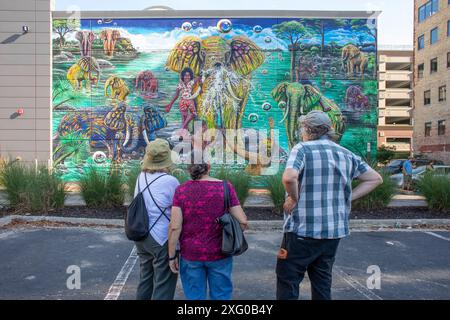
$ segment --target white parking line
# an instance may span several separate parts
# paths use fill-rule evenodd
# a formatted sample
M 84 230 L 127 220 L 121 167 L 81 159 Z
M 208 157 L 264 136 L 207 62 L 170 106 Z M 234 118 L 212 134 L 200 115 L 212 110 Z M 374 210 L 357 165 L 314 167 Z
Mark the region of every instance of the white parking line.
M 123 288 L 125 285 L 127 280 L 135 265 L 138 258 L 136 247 L 133 248 L 128 258 L 117 276 L 115 280 L 109 289 L 108 293 L 104 299 L 105 300 L 117 300 L 119 297 Z
M 365 286 L 360 283 L 355 279 L 342 270 L 340 267 L 334 266 L 333 268 L 333 272 L 341 278 L 354 289 L 369 300 L 383 300 L 383 299 Z
M 450 241 L 450 238 L 445 237 L 430 231 L 428 232 L 423 232 L 425 233 L 438 238 L 443 240 Z

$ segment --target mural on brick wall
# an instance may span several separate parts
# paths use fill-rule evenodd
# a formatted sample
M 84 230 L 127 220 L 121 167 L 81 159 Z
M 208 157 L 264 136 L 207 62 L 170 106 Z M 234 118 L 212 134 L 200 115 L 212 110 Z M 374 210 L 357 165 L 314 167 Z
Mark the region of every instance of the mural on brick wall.
M 157 137 L 168 139 L 173 144 L 187 142 L 186 132 L 193 132 L 193 120 L 201 120 L 208 128 L 279 129 L 280 140 L 278 145 L 281 164 L 285 160 L 290 148 L 299 142 L 297 117 L 314 109 L 323 110 L 330 116 L 342 145 L 360 154 L 365 154 L 368 142 L 375 150 L 377 115 L 376 49 L 376 31 L 372 22 L 364 19 L 287 19 L 265 18 L 221 19 L 87 19 L 76 22 L 57 19 L 53 21 L 53 127 L 54 165 L 63 173 L 66 180 L 76 180 L 87 166 L 98 165 L 108 167 L 113 164 L 126 167 L 136 165 L 141 159 L 147 143 Z M 233 151 L 244 158 L 252 152 L 242 143 Z

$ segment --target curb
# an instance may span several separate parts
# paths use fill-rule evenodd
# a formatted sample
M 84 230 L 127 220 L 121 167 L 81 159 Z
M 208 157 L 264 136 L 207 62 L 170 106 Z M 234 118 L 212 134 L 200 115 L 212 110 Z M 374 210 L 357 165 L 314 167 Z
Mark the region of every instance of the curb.
M 450 219 L 384 219 L 380 220 L 372 219 L 362 219 L 360 220 L 350 220 L 350 229 L 356 230 L 387 229 L 417 228 L 424 227 L 429 228 L 430 226 L 435 227 L 450 227 Z M 6 226 L 14 221 L 26 222 L 30 223 L 37 222 L 51 222 L 73 226 L 100 227 L 124 227 L 124 220 L 120 219 L 104 219 L 82 218 L 59 217 L 47 216 L 28 216 L 12 215 L 6 217 L 0 218 L 0 227 Z M 271 220 L 269 221 L 249 221 L 250 231 L 259 231 L 282 230 L 283 226 L 283 220 Z

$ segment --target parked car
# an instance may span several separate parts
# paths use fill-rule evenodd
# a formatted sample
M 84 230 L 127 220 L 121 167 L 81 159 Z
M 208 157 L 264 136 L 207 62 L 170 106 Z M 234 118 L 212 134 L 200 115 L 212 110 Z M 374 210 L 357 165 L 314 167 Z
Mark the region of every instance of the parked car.
M 397 174 L 402 173 L 402 169 L 403 165 L 406 160 L 407 159 L 396 159 L 391 161 L 381 170 L 384 172 L 388 174 Z M 431 162 L 429 161 L 433 161 L 435 165 L 441 165 L 444 163 L 441 161 L 437 160 L 433 160 L 421 158 L 416 159 L 412 160 L 413 166 L 413 167 L 418 168 L 422 166 L 425 166 Z
M 427 170 L 427 166 L 420 166 L 412 170 L 414 171 L 413 172 L 412 177 L 413 185 L 418 182 L 417 181 L 421 179 Z M 437 175 L 447 176 L 450 180 L 450 166 L 437 165 L 435 166 L 434 167 L 433 172 Z M 395 174 L 390 177 L 395 183 L 398 187 L 402 187 L 403 185 L 403 173 L 397 173 L 399 174 Z

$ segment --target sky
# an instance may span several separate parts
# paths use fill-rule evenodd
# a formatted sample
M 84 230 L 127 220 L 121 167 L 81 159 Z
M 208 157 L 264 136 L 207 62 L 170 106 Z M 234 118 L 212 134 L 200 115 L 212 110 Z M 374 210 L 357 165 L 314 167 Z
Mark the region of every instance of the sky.
M 141 0 L 114 1 L 108 0 L 55 0 L 55 9 L 61 11 L 72 11 L 77 8 L 81 10 L 100 10 L 104 11 L 127 10 L 141 10 L 151 6 L 166 6 L 180 10 L 296 10 L 326 10 L 331 11 L 335 10 L 344 11 L 383 11 L 379 17 L 378 28 L 378 41 L 381 49 L 387 49 L 391 47 L 406 46 L 412 46 L 413 42 L 413 0 L 372 0 L 368 1 L 360 0 L 326 0 L 314 1 L 298 0 L 294 1 L 290 0 L 229 0 L 225 1 L 205 0 L 186 1 L 176 0 L 157 1 Z

